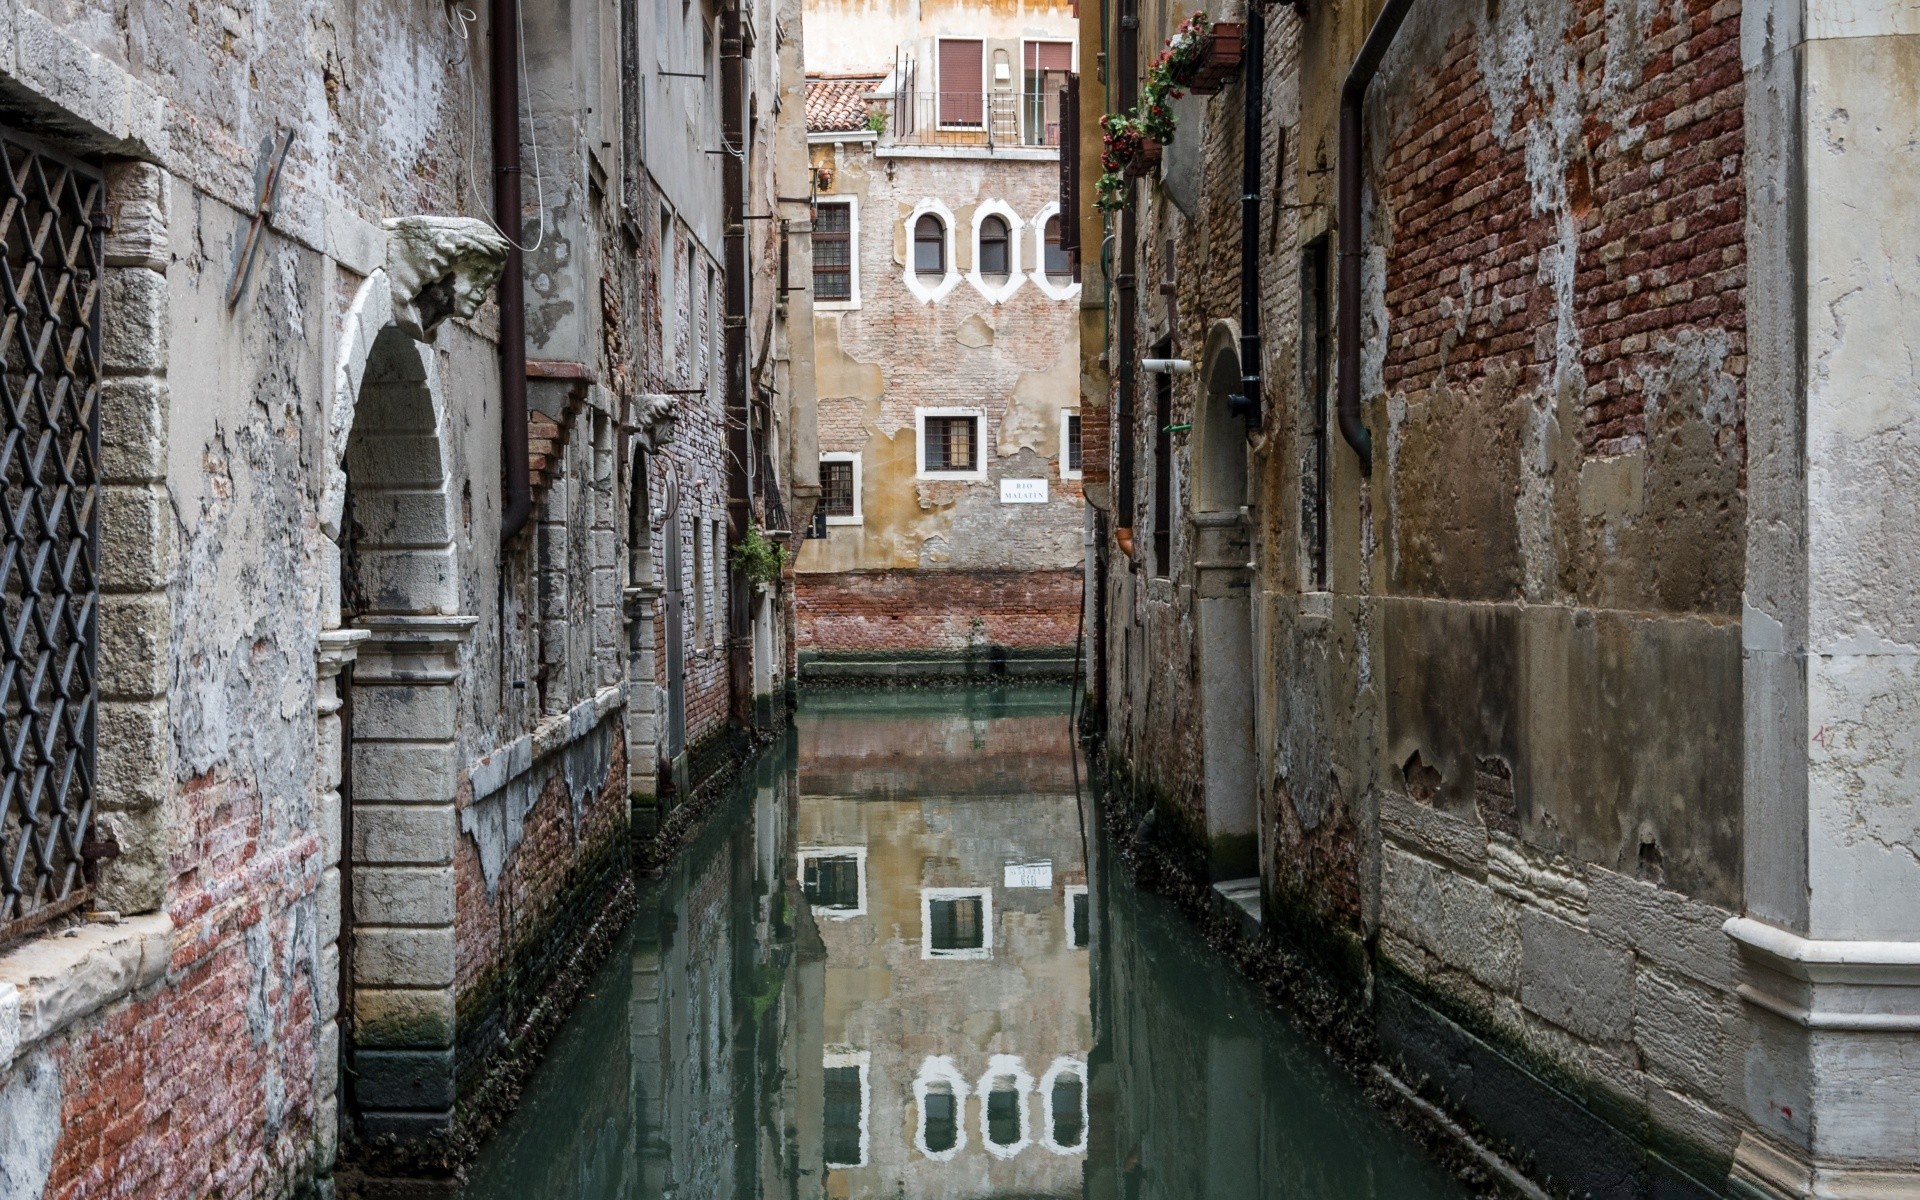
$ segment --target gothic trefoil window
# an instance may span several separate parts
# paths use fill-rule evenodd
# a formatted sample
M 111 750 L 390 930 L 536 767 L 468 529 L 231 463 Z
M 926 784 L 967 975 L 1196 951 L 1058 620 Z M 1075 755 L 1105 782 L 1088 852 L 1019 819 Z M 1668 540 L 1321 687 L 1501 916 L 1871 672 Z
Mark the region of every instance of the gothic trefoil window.
M 89 895 L 86 852 L 95 795 L 99 417 L 105 180 L 97 169 L 0 128 L 0 240 L 7 286 L 0 290 L 0 408 L 7 430 L 0 442 L 0 694 L 0 943 L 84 903 Z

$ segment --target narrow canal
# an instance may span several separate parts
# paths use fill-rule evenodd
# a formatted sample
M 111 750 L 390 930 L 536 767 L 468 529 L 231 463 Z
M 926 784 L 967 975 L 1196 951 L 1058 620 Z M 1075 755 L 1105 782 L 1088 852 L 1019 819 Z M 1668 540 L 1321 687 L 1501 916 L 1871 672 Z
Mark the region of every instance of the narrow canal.
M 1366 1103 L 1348 1078 L 1268 1011 L 1162 900 L 1132 891 L 1121 867 L 1104 864 L 1090 797 L 1081 799 L 1065 691 L 994 691 L 810 696 L 785 746 L 769 754 L 677 866 L 644 893 L 634 922 L 529 1087 L 518 1114 L 476 1164 L 466 1200 L 703 1200 L 746 1196 L 1182 1200 L 1454 1197 L 1462 1192 Z

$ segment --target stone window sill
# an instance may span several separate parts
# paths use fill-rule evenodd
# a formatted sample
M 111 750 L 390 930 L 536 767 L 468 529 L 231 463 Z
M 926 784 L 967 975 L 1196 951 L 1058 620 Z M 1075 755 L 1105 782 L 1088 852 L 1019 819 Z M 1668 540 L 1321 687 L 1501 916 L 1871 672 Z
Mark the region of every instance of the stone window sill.
M 144 989 L 162 978 L 169 960 L 173 922 L 162 912 L 108 922 L 90 923 L 32 939 L 0 954 L 0 1072 L 24 1051 L 66 1029 L 120 999 Z

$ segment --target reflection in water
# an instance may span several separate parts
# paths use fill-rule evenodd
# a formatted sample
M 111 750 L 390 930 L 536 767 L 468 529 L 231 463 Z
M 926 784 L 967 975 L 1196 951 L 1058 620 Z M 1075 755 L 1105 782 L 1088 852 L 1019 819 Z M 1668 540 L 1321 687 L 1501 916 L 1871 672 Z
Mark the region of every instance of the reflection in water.
M 706 834 L 643 899 L 632 928 L 529 1087 L 519 1112 L 476 1164 L 468 1200 L 591 1200 L 773 1196 L 1147 1200 L 1454 1197 L 1459 1191 L 1363 1102 L 1349 1080 L 1262 1008 L 1162 902 L 1136 894 L 1100 862 L 1096 828 L 1081 822 L 1065 692 L 1026 691 L 809 697 L 786 746 L 768 757 Z

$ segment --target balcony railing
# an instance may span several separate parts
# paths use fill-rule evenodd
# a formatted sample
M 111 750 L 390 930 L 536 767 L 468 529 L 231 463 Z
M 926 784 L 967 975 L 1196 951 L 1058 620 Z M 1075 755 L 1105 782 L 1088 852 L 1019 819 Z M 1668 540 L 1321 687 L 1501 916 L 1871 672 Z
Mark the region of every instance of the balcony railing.
M 1061 95 L 1059 91 L 1031 92 L 926 92 L 904 91 L 885 100 L 886 127 L 882 133 L 882 145 L 998 149 L 1025 147 L 1059 147 L 1061 134 Z

